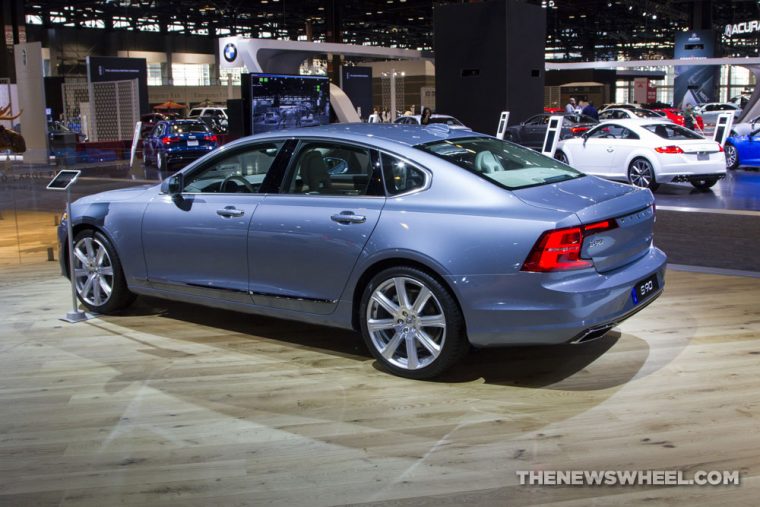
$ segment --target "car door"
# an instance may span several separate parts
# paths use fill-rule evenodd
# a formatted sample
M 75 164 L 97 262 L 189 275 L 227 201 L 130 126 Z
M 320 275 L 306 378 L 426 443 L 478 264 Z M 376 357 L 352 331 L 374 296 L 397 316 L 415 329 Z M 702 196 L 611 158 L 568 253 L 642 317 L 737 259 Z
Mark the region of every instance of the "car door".
M 184 183 L 182 193 L 175 196 L 163 194 L 156 197 L 148 206 L 143 217 L 142 234 L 148 281 L 154 288 L 233 302 L 252 303 L 248 290 L 248 233 L 250 223 L 256 209 L 264 199 L 266 190 L 281 174 L 287 155 L 283 147 L 286 141 L 260 141 L 228 150 L 183 174 Z
M 160 137 L 164 127 L 164 122 L 159 122 L 153 129 L 144 141 L 143 155 L 144 161 L 148 161 L 154 165 L 156 162 L 157 142 L 160 142 Z
M 751 166 L 760 167 L 760 131 L 756 130 L 744 136 L 734 136 L 735 141 L 734 145 L 737 151 L 740 164 Z
M 350 274 L 375 226 L 385 203 L 377 152 L 369 148 L 342 142 L 303 140 L 293 156 L 278 194 L 269 195 L 257 209 L 250 227 L 249 242 L 250 288 L 255 304 L 322 314 L 330 313 L 340 297 Z M 326 158 L 332 167 L 347 167 L 332 174 Z
M 533 148 L 542 147 L 547 127 L 548 122 L 550 115 L 537 115 L 526 121 L 523 127 L 521 136 L 523 145 Z
M 608 168 L 611 167 L 615 149 L 614 144 L 615 138 L 612 130 L 621 128 L 615 124 L 605 123 L 589 131 L 585 138 L 584 142 L 573 146 L 574 150 L 572 154 L 573 162 L 573 167 L 590 174 L 599 175 L 608 174 Z

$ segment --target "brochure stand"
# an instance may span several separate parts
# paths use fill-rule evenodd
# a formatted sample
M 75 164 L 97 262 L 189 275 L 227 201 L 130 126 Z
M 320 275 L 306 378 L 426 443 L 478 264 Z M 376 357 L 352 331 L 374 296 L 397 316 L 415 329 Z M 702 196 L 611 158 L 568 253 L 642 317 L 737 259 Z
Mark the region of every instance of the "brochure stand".
M 71 221 L 71 188 L 80 175 L 80 171 L 76 170 L 60 170 L 46 188 L 49 190 L 66 191 L 67 236 L 67 245 L 69 261 L 69 276 L 71 284 L 72 298 L 72 311 L 68 312 L 62 320 L 72 323 L 80 322 L 87 320 L 87 316 L 83 311 L 79 310 L 76 288 L 76 279 L 74 275 L 73 233 Z

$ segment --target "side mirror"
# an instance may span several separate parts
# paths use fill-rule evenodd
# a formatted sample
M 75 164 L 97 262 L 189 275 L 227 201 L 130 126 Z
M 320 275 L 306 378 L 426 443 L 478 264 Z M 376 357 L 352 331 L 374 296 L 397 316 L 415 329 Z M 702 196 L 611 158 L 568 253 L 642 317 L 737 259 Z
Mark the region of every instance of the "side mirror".
M 161 192 L 168 195 L 172 196 L 176 196 L 182 193 L 184 186 L 184 176 L 181 172 L 173 175 L 165 179 L 162 183 L 161 188 Z

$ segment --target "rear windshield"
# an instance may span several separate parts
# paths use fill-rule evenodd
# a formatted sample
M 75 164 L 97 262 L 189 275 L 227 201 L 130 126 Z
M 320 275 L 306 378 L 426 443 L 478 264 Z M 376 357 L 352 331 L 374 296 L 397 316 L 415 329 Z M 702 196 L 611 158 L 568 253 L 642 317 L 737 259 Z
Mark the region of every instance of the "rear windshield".
M 208 127 L 204 124 L 200 122 L 195 121 L 193 122 L 180 122 L 171 124 L 171 133 L 204 132 L 202 133 L 209 132 Z
M 191 117 L 200 116 L 203 110 L 201 109 L 193 109 L 189 112 L 188 116 Z
M 578 178 L 584 175 L 568 166 L 526 148 L 493 138 L 480 137 L 437 141 L 415 146 L 420 150 L 430 153 L 467 170 L 477 174 L 500 186 L 511 190 L 553 183 Z
M 704 139 L 702 136 L 690 130 L 675 124 L 654 124 L 650 125 L 644 125 L 643 128 L 655 134 L 664 139 L 675 140 Z

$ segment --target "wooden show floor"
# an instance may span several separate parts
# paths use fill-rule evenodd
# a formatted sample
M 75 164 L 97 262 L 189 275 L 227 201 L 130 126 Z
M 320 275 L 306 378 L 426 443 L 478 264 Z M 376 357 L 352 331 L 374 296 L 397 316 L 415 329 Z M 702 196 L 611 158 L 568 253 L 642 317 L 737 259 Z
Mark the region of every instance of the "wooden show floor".
M 348 332 L 143 298 L 125 314 L 72 325 L 57 320 L 70 308 L 69 291 L 54 262 L 0 268 L 0 505 L 111 506 L 116 505 L 195 506 L 383 504 L 400 505 L 634 505 L 757 505 L 760 494 L 760 279 L 669 271 L 665 295 L 645 311 L 623 324 L 618 334 L 585 345 L 472 352 L 448 377 L 437 382 L 411 382 L 379 371 L 357 336 Z M 741 470 L 741 486 L 651 487 L 520 486 L 515 471 L 532 470 L 684 470 L 687 476 L 698 470 Z

